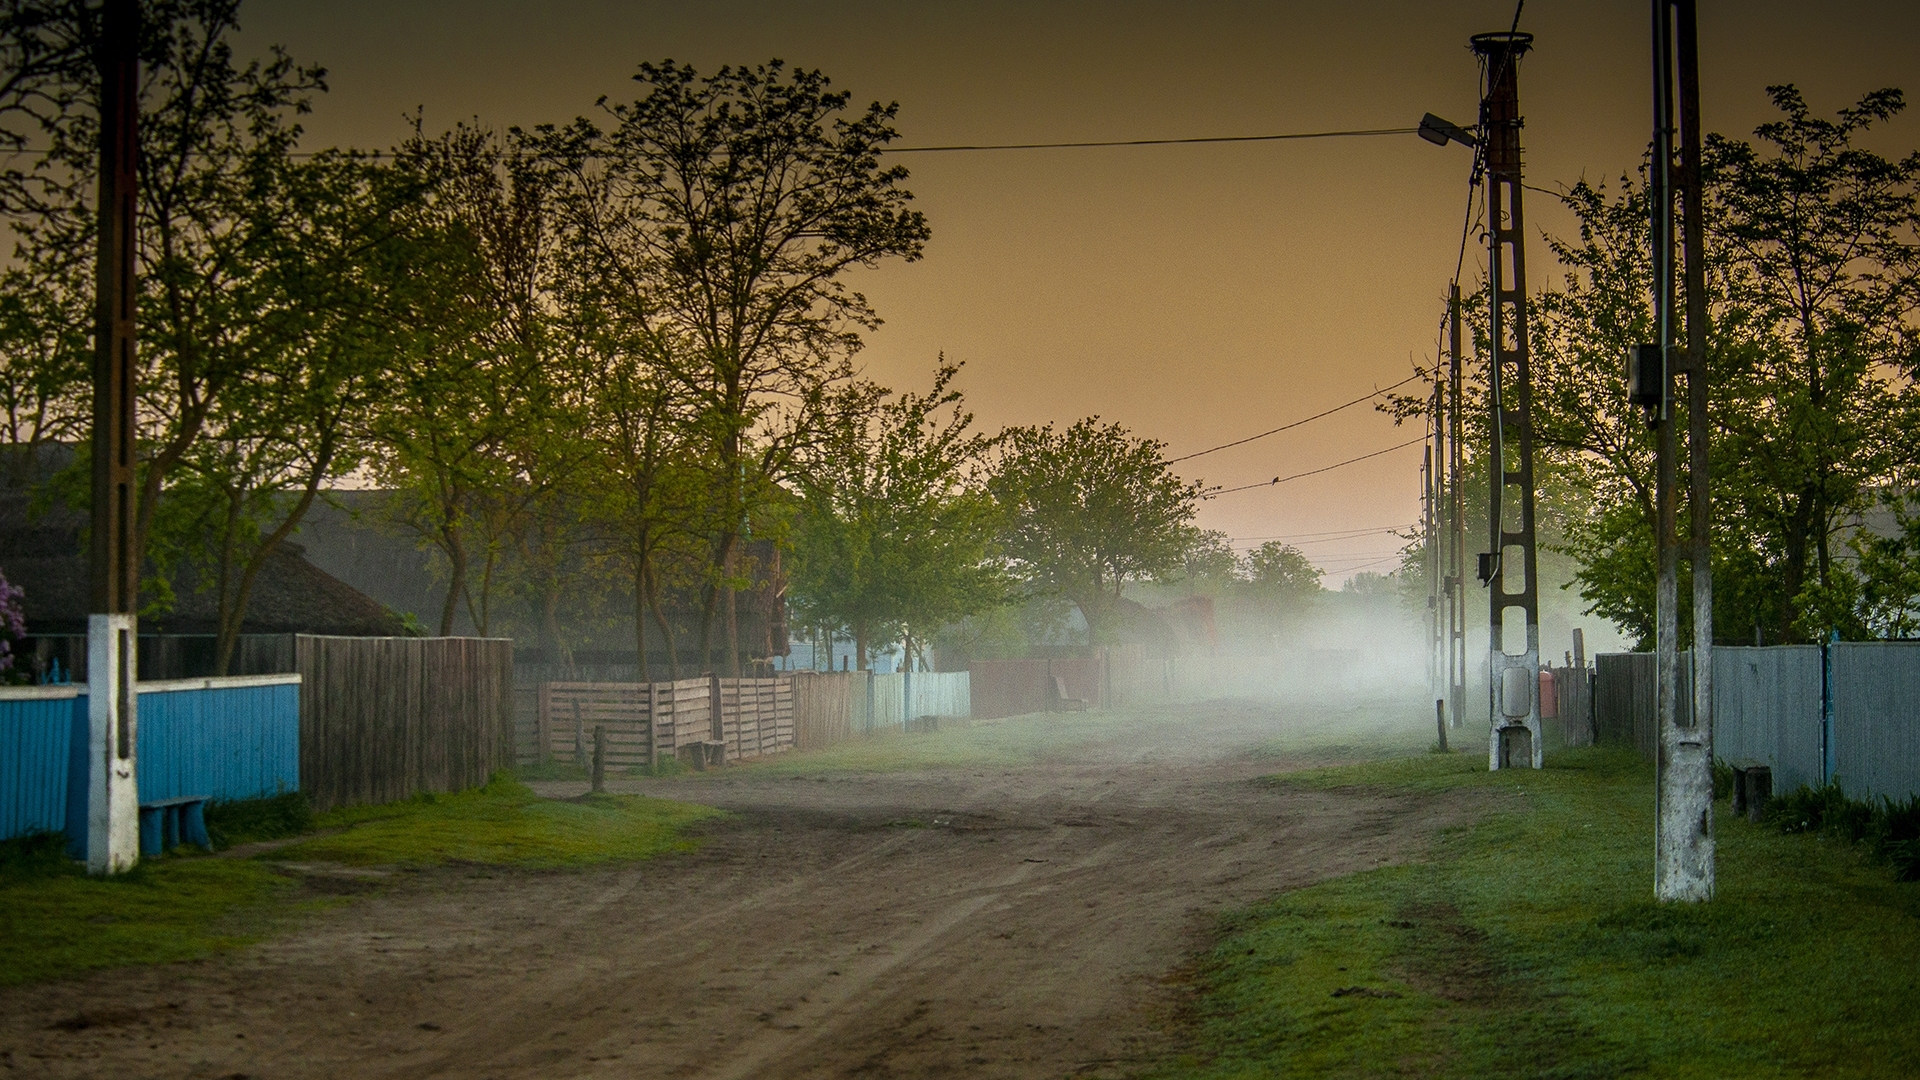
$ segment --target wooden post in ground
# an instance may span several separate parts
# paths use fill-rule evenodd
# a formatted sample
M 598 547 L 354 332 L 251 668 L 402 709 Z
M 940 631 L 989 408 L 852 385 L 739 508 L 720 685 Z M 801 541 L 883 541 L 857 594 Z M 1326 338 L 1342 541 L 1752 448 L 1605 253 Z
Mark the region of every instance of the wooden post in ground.
M 1438 737 L 1438 748 L 1441 753 L 1449 753 L 1446 717 L 1446 703 L 1444 698 L 1437 698 L 1435 702 Z
M 591 789 L 593 793 L 604 793 L 605 763 L 607 744 L 605 725 L 595 725 L 594 730 L 592 768 L 592 784 Z

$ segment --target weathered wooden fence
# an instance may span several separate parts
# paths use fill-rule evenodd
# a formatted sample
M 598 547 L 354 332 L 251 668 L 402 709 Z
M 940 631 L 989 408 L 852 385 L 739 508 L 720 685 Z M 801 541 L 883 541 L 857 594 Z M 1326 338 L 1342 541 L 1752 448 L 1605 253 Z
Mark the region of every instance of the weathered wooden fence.
M 817 749 L 854 737 L 856 732 L 854 725 L 856 696 L 865 701 L 865 674 L 849 672 L 797 672 L 790 677 L 794 704 L 795 747 L 799 749 Z
M 1920 795 L 1920 642 L 1881 642 L 1765 647 L 1717 647 L 1713 650 L 1714 756 L 1730 762 L 1750 761 L 1771 766 L 1776 791 L 1835 778 L 1854 797 Z M 1597 656 L 1594 697 L 1595 725 L 1601 740 L 1633 745 L 1650 758 L 1655 752 L 1655 657 L 1648 652 Z M 1690 653 L 1681 653 L 1680 703 L 1683 717 L 1691 701 Z
M 1066 697 L 1100 707 L 1108 702 L 1108 667 L 1103 657 L 973 661 L 969 670 L 971 715 L 978 720 L 1046 712 L 1053 706 L 1052 680 L 1058 679 Z
M 619 768 L 650 767 L 696 744 L 722 742 L 725 760 L 740 760 L 788 750 L 795 745 L 795 697 L 793 685 L 787 678 L 732 679 L 710 677 L 659 683 L 545 682 L 538 688 L 538 743 L 545 759 L 589 763 L 595 727 L 607 729 L 607 766 Z
M 484 784 L 494 771 L 513 765 L 511 640 L 470 638 L 360 638 L 299 635 L 295 640 L 295 665 L 304 682 L 300 714 L 300 768 L 303 788 L 316 809 L 395 801 L 423 792 L 452 792 Z

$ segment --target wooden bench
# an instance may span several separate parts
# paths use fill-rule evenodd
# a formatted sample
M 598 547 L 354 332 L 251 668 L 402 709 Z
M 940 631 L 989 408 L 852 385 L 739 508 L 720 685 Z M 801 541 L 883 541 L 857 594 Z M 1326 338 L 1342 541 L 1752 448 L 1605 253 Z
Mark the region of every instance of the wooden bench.
M 1048 711 L 1086 711 L 1090 704 L 1084 699 L 1067 697 L 1063 680 L 1059 675 L 1049 676 Z
M 140 804 L 139 810 L 140 846 L 142 856 L 156 856 L 183 843 L 194 844 L 211 851 L 211 845 L 204 819 L 204 810 L 209 796 L 186 796 Z

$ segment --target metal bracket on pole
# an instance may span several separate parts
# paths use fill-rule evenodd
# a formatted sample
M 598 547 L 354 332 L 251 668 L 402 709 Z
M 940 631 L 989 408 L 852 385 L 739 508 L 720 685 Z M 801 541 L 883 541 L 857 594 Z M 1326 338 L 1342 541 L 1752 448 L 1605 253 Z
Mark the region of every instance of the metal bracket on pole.
M 1493 553 L 1486 581 L 1490 591 L 1489 684 L 1490 723 L 1489 768 L 1543 766 L 1543 744 L 1539 696 L 1539 629 L 1527 289 L 1525 274 L 1523 196 L 1517 78 L 1519 62 L 1532 45 L 1530 33 L 1501 32 L 1476 35 L 1470 40 L 1486 74 L 1481 126 L 1485 142 L 1490 309 L 1488 374 L 1491 393 L 1492 433 L 1490 512 Z

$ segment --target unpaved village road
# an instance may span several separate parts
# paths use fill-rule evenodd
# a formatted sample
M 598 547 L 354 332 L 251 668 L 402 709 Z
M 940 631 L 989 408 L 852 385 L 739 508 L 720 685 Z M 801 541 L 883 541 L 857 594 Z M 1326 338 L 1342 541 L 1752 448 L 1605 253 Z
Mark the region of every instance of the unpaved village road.
M 1130 1074 L 1167 1050 L 1182 970 L 1208 944 L 1218 912 L 1333 875 L 1417 856 L 1436 829 L 1475 815 L 1467 802 L 1293 789 L 1257 782 L 1281 763 L 1249 753 L 1279 722 L 1275 710 L 1241 704 L 1194 707 L 1183 726 L 1156 725 L 1150 742 L 1092 742 L 1065 759 L 1027 767 L 775 776 L 751 767 L 674 780 L 621 781 L 611 786 L 717 805 L 735 812 L 692 853 L 614 869 L 551 873 L 448 870 L 396 875 L 376 891 L 299 921 L 295 930 L 233 955 L 202 962 L 117 972 L 0 993 L 0 1076 L 329 1078 L 422 1077 L 1043 1077 Z M 547 794 L 572 795 L 583 785 L 546 784 Z

